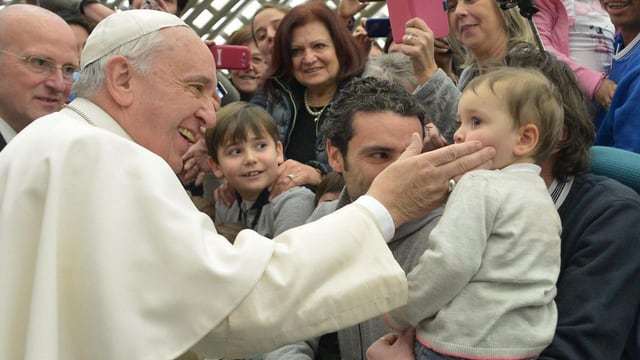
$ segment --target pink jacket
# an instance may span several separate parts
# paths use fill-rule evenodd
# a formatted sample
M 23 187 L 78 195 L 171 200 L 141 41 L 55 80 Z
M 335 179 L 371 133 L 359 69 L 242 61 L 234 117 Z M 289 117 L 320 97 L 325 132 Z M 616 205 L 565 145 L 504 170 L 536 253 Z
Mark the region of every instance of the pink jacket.
M 570 21 L 565 7 L 561 0 L 536 0 L 535 5 L 541 10 L 535 14 L 533 18 L 545 48 L 556 55 L 558 59 L 568 64 L 575 74 L 579 84 L 584 93 L 592 100 L 602 81 L 607 75 L 600 72 L 579 64 L 569 57 L 569 50 L 568 37 Z

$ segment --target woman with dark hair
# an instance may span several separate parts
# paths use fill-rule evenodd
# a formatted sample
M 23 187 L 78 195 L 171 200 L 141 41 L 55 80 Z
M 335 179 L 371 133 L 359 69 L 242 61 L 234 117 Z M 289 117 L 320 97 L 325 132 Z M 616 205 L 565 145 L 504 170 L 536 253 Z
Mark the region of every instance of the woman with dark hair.
M 367 60 L 364 50 L 357 42 L 334 11 L 321 2 L 313 2 L 295 7 L 281 20 L 275 37 L 270 67 L 262 89 L 251 101 L 264 107 L 274 118 L 279 128 L 281 140 L 284 144 L 286 161 L 280 166 L 280 176 L 273 185 L 272 194 L 276 195 L 296 185 L 306 185 L 317 186 L 323 177 L 329 170 L 324 144 L 318 133 L 323 121 L 323 115 L 337 93 L 349 80 L 361 73 Z

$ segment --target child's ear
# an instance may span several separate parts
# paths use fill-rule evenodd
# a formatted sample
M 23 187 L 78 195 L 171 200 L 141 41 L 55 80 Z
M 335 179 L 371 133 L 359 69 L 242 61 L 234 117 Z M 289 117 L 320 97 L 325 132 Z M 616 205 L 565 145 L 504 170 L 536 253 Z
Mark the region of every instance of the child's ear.
M 539 131 L 537 126 L 533 124 L 528 124 L 521 127 L 519 137 L 514 149 L 514 155 L 520 157 L 529 156 L 533 151 L 536 147 L 539 141 Z
M 209 157 L 208 160 L 209 165 L 212 170 L 214 174 L 217 178 L 223 178 L 224 176 L 224 174 L 220 168 L 218 163 L 215 162 L 212 157 Z
M 281 141 L 277 141 L 276 145 L 277 155 L 278 164 L 280 164 L 284 162 L 283 146 Z
M 331 140 L 328 140 L 326 146 L 328 157 L 329 164 L 333 170 L 339 173 L 344 173 L 344 160 L 338 148 L 332 145 Z

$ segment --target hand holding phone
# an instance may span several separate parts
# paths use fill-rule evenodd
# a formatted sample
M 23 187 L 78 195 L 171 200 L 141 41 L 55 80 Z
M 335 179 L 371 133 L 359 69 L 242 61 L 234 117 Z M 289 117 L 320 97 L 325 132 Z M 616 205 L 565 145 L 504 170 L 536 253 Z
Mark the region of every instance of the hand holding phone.
M 213 55 L 217 69 L 240 70 L 246 70 L 250 68 L 251 56 L 250 49 L 246 46 L 236 45 L 211 45 L 209 48 Z
M 447 4 L 446 0 L 392 0 L 387 3 L 392 32 L 395 43 L 402 43 L 405 32 L 405 25 L 407 21 L 415 17 L 422 18 L 432 31 L 435 38 L 441 38 L 447 36 L 449 32 L 448 13 Z

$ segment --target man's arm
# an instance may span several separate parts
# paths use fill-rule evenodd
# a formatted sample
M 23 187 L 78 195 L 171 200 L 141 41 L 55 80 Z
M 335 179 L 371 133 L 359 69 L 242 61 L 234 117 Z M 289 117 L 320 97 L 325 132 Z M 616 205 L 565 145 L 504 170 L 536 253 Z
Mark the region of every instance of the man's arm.
M 393 257 L 382 236 L 378 221 L 373 213 L 358 203 L 354 203 L 316 221 L 287 231 L 273 239 L 273 251 L 260 277 L 234 309 L 193 349 L 202 355 L 236 358 L 263 353 L 284 345 L 316 336 L 358 323 L 404 304 L 407 296 L 407 285 L 404 273 Z M 242 231 L 236 238 L 234 247 L 242 249 L 253 246 L 255 235 L 250 231 Z
M 605 116 L 596 136 L 595 144 L 600 145 L 611 146 L 635 152 L 640 154 L 640 134 L 637 130 L 640 126 L 640 118 L 638 114 L 640 111 L 640 66 L 628 72 L 616 88 L 611 105 Z

